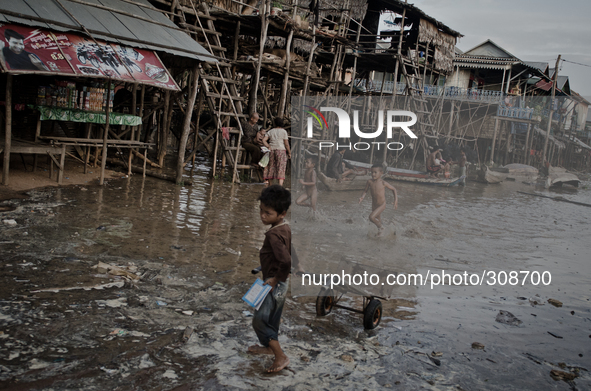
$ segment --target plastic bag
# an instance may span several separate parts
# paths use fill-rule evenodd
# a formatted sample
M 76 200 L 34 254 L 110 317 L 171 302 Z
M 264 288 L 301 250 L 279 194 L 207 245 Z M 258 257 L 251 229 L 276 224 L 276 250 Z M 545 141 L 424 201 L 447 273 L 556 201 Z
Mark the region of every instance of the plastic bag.
M 264 155 L 261 159 L 258 164 L 262 167 L 266 167 L 268 165 L 269 161 L 269 152 L 268 152 L 264 154 Z

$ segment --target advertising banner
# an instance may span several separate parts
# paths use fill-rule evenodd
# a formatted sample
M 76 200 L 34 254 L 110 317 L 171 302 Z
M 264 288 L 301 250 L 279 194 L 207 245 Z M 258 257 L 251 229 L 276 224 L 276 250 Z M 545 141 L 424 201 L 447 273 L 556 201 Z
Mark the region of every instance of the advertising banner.
M 178 90 L 179 88 L 155 53 L 151 51 L 112 44 L 69 33 L 55 33 L 48 30 L 9 24 L 0 26 L 0 57 L 4 68 L 14 73 L 41 73 L 45 72 L 72 76 L 107 77 L 124 81 L 148 84 L 167 89 Z

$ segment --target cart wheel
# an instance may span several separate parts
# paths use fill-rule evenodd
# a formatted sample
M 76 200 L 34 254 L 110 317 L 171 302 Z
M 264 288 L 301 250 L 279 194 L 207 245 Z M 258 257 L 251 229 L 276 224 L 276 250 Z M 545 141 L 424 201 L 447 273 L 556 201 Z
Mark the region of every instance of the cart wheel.
M 325 316 L 330 313 L 335 302 L 335 298 L 332 290 L 328 289 L 323 289 L 317 298 L 316 305 L 316 311 L 318 316 Z
M 363 321 L 365 329 L 372 329 L 376 328 L 379 324 L 381 319 L 382 313 L 382 305 L 380 301 L 376 299 L 371 299 L 364 311 L 364 321 Z

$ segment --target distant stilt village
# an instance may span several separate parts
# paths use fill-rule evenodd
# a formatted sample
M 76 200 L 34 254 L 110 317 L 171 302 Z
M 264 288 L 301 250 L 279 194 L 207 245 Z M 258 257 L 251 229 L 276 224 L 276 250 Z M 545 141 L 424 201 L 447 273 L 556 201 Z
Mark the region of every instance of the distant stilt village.
M 359 154 L 355 160 L 423 171 L 430 151 L 440 147 L 455 161 L 460 148 L 466 149 L 469 161 L 480 168 L 519 163 L 539 168 L 557 166 L 576 171 L 588 170 L 591 163 L 591 132 L 587 120 L 589 102 L 571 88 L 568 76 L 559 74 L 560 55 L 555 64 L 527 61 L 501 47 L 505 43 L 488 40 L 463 53 L 455 45 L 463 35 L 408 2 L 397 0 L 289 0 L 281 1 L 215 0 L 209 3 L 192 0 L 119 0 L 107 2 L 55 1 L 48 10 L 40 3 L 17 0 L 0 6 L 2 49 L 0 93 L 5 109 L 2 113 L 3 184 L 8 185 L 11 163 L 18 170 L 18 154 L 32 154 L 48 156 L 57 181 L 61 181 L 69 158 L 104 171 L 106 164 L 122 166 L 128 171 L 161 177 L 179 183 L 191 183 L 184 173 L 193 166 L 197 152 L 206 151 L 211 158 L 213 176 L 225 173 L 231 181 L 250 180 L 259 176 L 242 144 L 243 125 L 254 111 L 260 114 L 263 128 L 270 128 L 274 117 L 284 118 L 295 155 L 292 165 L 300 176 L 303 152 L 320 155 L 322 171 L 334 149 L 318 152 L 318 140 L 336 140 L 335 127 L 325 128 L 308 138 L 290 106 L 293 97 L 350 98 L 359 105 L 361 127 L 371 128 L 377 121 L 370 108 L 409 110 L 418 116 L 413 129 L 417 140 L 402 134 L 395 139 L 404 146 L 399 151 L 372 148 Z M 172 159 L 174 174 L 161 170 Z M 383 133 L 374 141 L 386 141 Z

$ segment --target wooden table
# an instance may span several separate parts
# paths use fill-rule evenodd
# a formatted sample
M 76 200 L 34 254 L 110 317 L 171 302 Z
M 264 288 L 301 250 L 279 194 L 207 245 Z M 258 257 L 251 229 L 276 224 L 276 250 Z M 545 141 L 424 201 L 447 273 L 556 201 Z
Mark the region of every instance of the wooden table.
M 57 146 L 44 143 L 38 143 L 22 140 L 12 139 L 11 143 L 10 152 L 12 154 L 16 153 L 39 154 L 43 155 L 47 154 L 52 160 L 52 163 L 50 167 L 50 177 L 53 177 L 53 162 L 58 168 L 57 182 L 61 185 L 63 180 L 64 166 L 66 151 L 66 145 Z M 4 152 L 4 143 L 0 143 L 0 153 Z M 57 155 L 61 156 L 60 157 L 59 163 L 56 157 Z M 6 183 L 8 183 L 8 178 L 4 178 Z

